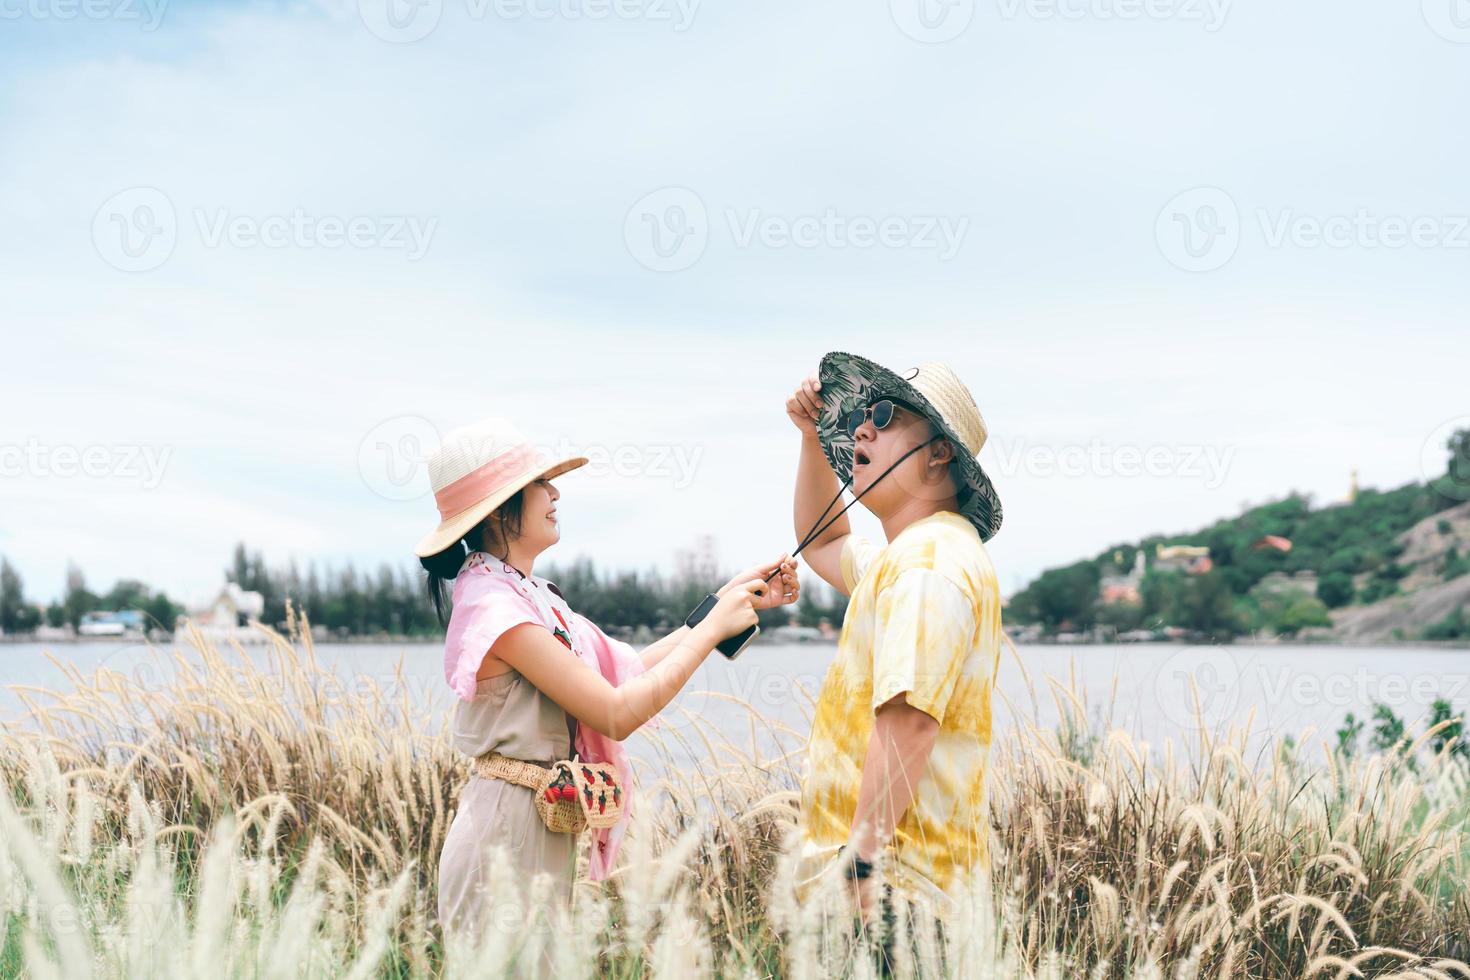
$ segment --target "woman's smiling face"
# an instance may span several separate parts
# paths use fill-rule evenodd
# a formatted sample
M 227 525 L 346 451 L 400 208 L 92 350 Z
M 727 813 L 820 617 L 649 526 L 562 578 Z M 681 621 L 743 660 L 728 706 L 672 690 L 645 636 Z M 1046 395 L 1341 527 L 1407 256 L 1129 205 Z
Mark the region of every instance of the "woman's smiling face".
M 486 521 L 480 548 L 502 559 L 507 558 L 512 550 L 521 558 L 533 560 L 560 539 L 560 530 L 557 503 L 560 491 L 547 479 L 538 479 L 519 491 L 519 519 L 505 520 L 506 512 L 514 510 L 515 498 L 493 512 Z
M 555 544 L 560 538 L 560 530 L 556 504 L 560 496 L 559 490 L 548 480 L 542 479 L 533 482 L 525 487 L 523 492 L 520 548 L 532 554 L 538 554 Z

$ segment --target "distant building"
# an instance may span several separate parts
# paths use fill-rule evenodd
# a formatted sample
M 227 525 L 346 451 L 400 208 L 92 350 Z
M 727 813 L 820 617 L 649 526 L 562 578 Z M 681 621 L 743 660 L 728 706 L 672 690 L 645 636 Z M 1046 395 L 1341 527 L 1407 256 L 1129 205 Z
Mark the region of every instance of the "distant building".
M 83 614 L 79 622 L 77 630 L 78 635 L 89 637 L 115 637 L 134 638 L 143 636 L 146 628 L 146 622 L 143 612 L 136 610 L 124 610 L 120 611 L 94 611 Z
M 713 535 L 703 535 L 695 538 L 690 548 L 677 550 L 675 554 L 675 576 L 684 581 L 702 584 L 718 583 L 721 579 L 716 541 Z
M 1039 624 L 1006 624 L 1003 628 L 1005 633 L 1016 643 L 1033 643 L 1039 641 L 1043 635 L 1043 627 Z
M 1253 542 L 1252 549 L 1259 550 L 1273 549 L 1286 553 L 1292 550 L 1293 545 L 1290 539 L 1275 535 L 1266 535 Z
M 1207 546 L 1174 545 L 1166 546 L 1160 543 L 1156 547 L 1154 570 L 1158 572 L 1180 571 L 1190 574 L 1202 574 L 1212 570 L 1214 566 Z
M 1140 587 L 1124 583 L 1103 583 L 1100 588 L 1100 601 L 1105 604 L 1141 604 L 1142 599 Z
M 257 592 L 248 592 L 231 582 L 226 582 L 225 587 L 215 594 L 214 598 L 189 615 L 202 630 L 221 630 L 229 632 L 258 623 L 266 610 L 266 599 Z
M 1102 575 L 1099 587 L 1099 598 L 1103 604 L 1142 604 L 1141 585 L 1145 570 L 1145 555 L 1141 548 L 1136 554 L 1133 566 L 1127 573 L 1108 572 Z M 1121 562 L 1122 552 L 1114 552 L 1114 569 Z

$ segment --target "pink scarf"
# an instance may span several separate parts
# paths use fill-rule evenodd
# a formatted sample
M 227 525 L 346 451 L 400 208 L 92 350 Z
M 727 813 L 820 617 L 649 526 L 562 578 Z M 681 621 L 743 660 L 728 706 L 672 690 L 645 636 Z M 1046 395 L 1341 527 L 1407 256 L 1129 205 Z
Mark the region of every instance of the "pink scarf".
M 446 636 L 445 669 L 447 681 L 462 700 L 474 698 L 475 676 L 490 645 L 505 631 L 524 622 L 540 622 L 587 667 L 598 670 L 611 685 L 618 686 L 646 671 L 640 657 L 630 645 L 607 636 L 595 624 L 573 611 L 551 583 L 537 576 L 525 578 L 511 566 L 485 553 L 471 553 L 455 581 L 452 613 Z M 627 805 L 617 824 L 610 828 L 590 831 L 589 877 L 596 882 L 608 878 L 634 808 L 632 768 L 624 745 L 579 722 L 575 726 L 574 750 L 582 760 L 614 764 L 629 789 Z

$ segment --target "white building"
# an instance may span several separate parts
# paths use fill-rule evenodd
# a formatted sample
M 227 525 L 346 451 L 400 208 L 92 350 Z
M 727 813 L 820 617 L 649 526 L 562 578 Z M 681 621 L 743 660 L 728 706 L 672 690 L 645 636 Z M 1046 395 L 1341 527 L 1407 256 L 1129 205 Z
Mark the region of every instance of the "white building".
M 264 641 L 264 636 L 255 628 L 264 612 L 264 600 L 261 593 L 245 590 L 233 582 L 228 582 L 216 593 L 190 610 L 189 617 L 206 637 L 211 640 Z

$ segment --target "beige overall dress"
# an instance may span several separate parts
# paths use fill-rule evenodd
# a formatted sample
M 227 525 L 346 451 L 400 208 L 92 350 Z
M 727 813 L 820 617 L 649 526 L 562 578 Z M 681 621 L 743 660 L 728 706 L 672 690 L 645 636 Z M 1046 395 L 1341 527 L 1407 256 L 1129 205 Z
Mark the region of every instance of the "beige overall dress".
M 438 915 L 446 938 L 481 932 L 494 898 L 485 893 L 492 867 L 492 850 L 498 845 L 506 849 L 513 878 L 524 902 L 535 874 L 550 875 L 552 896 L 569 903 L 575 871 L 577 835 L 549 832 L 535 810 L 533 790 L 503 781 L 472 774 L 462 793 L 439 860 Z M 492 750 L 510 758 L 547 764 L 570 757 L 571 737 L 567 713 L 517 672 L 512 671 L 477 682 L 473 701 L 459 701 L 452 726 L 453 746 L 470 759 Z M 525 922 L 524 908 L 493 917 L 497 928 L 514 929 L 517 918 Z

